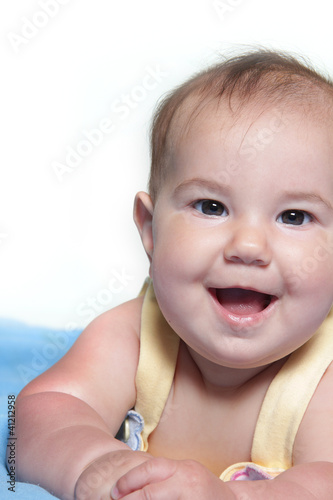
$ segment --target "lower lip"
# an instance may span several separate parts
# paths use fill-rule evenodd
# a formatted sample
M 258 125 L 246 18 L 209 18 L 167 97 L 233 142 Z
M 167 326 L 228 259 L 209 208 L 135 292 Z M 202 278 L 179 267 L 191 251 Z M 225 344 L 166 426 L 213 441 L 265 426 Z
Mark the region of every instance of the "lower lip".
M 232 313 L 222 306 L 217 299 L 216 295 L 215 290 L 210 289 L 209 292 L 213 300 L 215 306 L 220 316 L 229 324 L 239 330 L 257 326 L 264 322 L 272 314 L 275 307 L 278 299 L 273 297 L 270 303 L 266 308 L 259 312 L 253 314 L 245 315 L 239 315 Z

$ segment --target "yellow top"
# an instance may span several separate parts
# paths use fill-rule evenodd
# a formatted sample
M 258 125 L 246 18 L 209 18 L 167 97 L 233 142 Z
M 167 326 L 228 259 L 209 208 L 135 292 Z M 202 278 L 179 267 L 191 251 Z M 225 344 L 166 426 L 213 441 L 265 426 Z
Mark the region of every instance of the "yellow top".
M 224 481 L 232 479 L 233 475 L 250 465 L 259 468 L 273 477 L 292 466 L 292 456 L 294 440 L 303 416 L 320 380 L 333 359 L 333 315 L 332 310 L 314 336 L 305 344 L 292 354 L 273 380 L 264 399 L 256 427 L 251 454 L 252 463 L 241 463 L 233 465 L 224 471 L 220 477 Z M 145 295 L 142 312 L 141 327 L 141 342 L 139 363 L 136 377 L 137 397 L 135 409 L 143 417 L 145 425 L 142 434 L 142 451 L 148 451 L 148 438 L 158 424 L 168 397 L 173 381 L 178 353 L 180 339 L 165 320 L 158 306 L 151 281 L 147 280 L 142 291 Z

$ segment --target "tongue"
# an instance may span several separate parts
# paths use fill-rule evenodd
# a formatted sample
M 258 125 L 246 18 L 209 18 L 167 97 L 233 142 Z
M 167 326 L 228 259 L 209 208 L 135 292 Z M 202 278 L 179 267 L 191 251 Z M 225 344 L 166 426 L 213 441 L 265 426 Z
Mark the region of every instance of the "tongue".
M 216 289 L 216 295 L 218 300 L 221 305 L 230 312 L 239 315 L 245 315 L 257 313 L 266 308 L 270 302 L 270 296 L 259 292 L 237 288 L 230 288 L 226 289 Z

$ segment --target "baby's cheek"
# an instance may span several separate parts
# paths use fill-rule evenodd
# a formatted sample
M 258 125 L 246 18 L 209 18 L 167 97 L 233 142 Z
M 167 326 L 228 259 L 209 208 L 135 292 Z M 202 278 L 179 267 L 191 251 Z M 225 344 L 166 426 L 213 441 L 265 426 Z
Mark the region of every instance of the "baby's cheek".
M 309 247 L 294 248 L 292 252 L 288 255 L 284 255 L 280 260 L 279 264 L 279 268 L 287 288 L 290 293 L 302 294 L 313 293 L 319 289 L 319 294 L 321 288 L 327 286 L 333 290 L 333 247 L 331 254 L 322 248 L 312 245 Z

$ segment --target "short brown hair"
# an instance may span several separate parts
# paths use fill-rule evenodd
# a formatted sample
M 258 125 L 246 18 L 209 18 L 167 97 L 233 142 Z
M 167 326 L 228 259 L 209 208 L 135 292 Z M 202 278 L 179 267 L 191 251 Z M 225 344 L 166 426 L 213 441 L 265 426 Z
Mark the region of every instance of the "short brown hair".
M 320 74 L 307 62 L 287 53 L 265 50 L 256 50 L 251 52 L 227 59 L 195 75 L 166 96 L 157 108 L 152 122 L 151 135 L 151 167 L 149 183 L 149 193 L 154 201 L 165 177 L 170 148 L 168 138 L 177 114 L 189 97 L 196 96 L 198 108 L 209 100 L 225 98 L 229 101 L 229 107 L 234 96 L 240 106 L 246 102 L 258 100 L 287 99 L 292 102 L 308 100 L 313 97 L 318 99 L 318 93 L 333 98 L 333 82 L 327 77 Z

